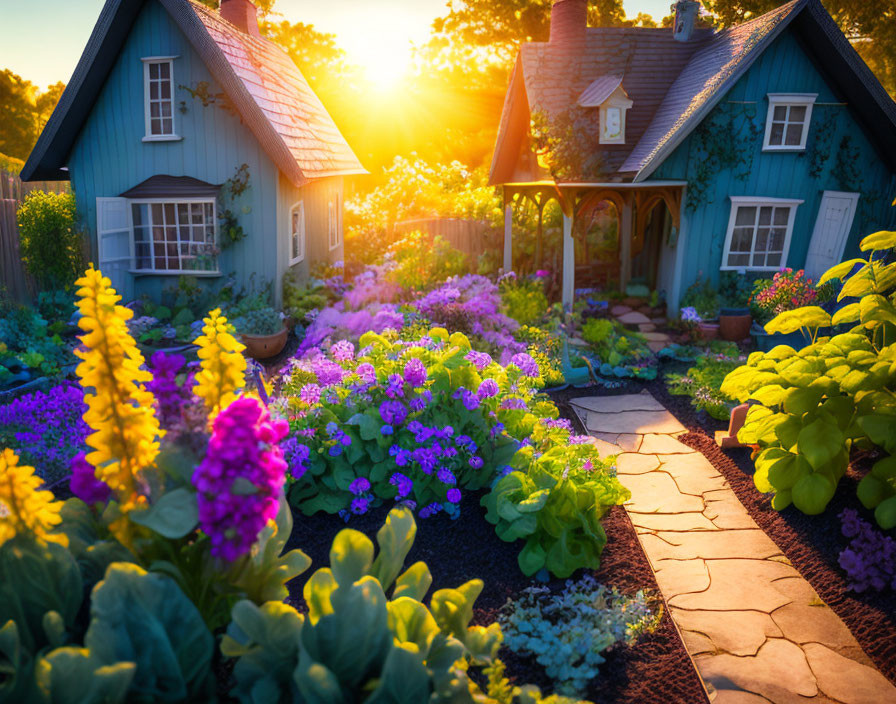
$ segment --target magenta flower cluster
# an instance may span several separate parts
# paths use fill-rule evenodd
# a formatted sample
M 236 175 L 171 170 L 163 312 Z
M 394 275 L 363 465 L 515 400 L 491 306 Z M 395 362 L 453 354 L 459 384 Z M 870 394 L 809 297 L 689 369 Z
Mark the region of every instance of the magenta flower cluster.
M 247 553 L 265 525 L 277 515 L 279 494 L 283 486 L 287 467 L 278 444 L 290 430 L 285 421 L 271 419 L 266 407 L 254 398 L 242 397 L 229 405 L 215 418 L 206 456 L 193 474 L 193 483 L 198 491 L 199 517 L 200 527 L 211 539 L 211 553 L 230 562 Z

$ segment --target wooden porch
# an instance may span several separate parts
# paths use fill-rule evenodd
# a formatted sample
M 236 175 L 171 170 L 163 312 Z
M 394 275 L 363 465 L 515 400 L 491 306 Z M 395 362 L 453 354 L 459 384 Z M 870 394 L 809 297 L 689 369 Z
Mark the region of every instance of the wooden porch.
M 664 203 L 670 216 L 673 235 L 679 231 L 683 192 L 686 181 L 658 181 L 638 183 L 560 183 L 552 181 L 504 183 L 504 225 L 503 264 L 505 272 L 513 269 L 513 208 L 527 201 L 533 203 L 537 211 L 537 220 L 534 248 L 536 265 L 544 261 L 544 234 L 543 217 L 545 206 L 552 200 L 556 200 L 563 214 L 562 239 L 562 302 L 565 307 L 571 307 L 575 288 L 575 239 L 584 237 L 584 214 L 591 212 L 598 203 L 611 202 L 616 210 L 619 254 L 618 278 L 622 291 L 632 279 L 632 261 L 644 248 L 648 223 L 651 213 L 658 204 Z

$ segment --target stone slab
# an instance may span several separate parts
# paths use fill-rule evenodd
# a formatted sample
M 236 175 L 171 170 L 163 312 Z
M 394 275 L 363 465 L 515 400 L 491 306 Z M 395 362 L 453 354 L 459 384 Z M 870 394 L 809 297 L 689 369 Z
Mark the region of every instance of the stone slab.
M 643 437 L 638 451 L 648 454 L 656 454 L 660 455 L 669 454 L 687 454 L 696 453 L 696 450 L 680 442 L 674 438 L 664 434 L 645 433 Z
M 801 645 L 812 642 L 819 643 L 837 651 L 851 649 L 857 646 L 857 642 L 840 618 L 831 609 L 794 602 L 773 611 L 771 617 L 787 639 Z
M 632 497 L 626 504 L 628 510 L 640 513 L 665 513 L 702 512 L 704 508 L 703 500 L 698 497 L 680 494 L 671 477 L 665 473 L 655 472 L 650 472 L 645 474 L 629 475 L 624 476 L 623 484 L 632 492 Z
M 714 492 L 710 494 L 704 494 L 704 499 L 706 503 L 706 510 L 702 513 L 718 527 L 722 529 L 741 529 L 752 528 L 756 526 L 752 518 L 733 492 L 729 490 L 724 492 Z
M 671 339 L 669 335 L 665 333 L 659 332 L 647 332 L 642 335 L 647 341 L 660 342 L 669 342 Z
M 586 426 L 589 431 L 606 433 L 665 434 L 685 431 L 685 429 L 677 419 L 666 410 L 648 411 L 633 410 L 613 413 L 602 413 L 588 412 Z
M 733 690 L 729 689 L 719 690 L 714 689 L 715 695 L 711 698 L 712 704 L 768 704 L 769 700 L 762 696 L 740 690 Z
M 598 451 L 599 455 L 602 459 L 621 453 L 622 449 L 615 445 L 599 439 L 595 438 L 592 443 Z
M 636 325 L 650 322 L 649 318 L 642 313 L 635 311 L 631 311 L 618 316 L 617 315 L 617 320 L 624 325 Z
M 896 702 L 896 688 L 877 670 L 837 654 L 823 645 L 808 642 L 803 648 L 809 665 L 817 680 L 819 689 L 829 697 L 845 704 L 883 704 L 887 702 Z
M 635 433 L 622 433 L 617 436 L 615 443 L 626 452 L 639 452 L 642 444 L 643 436 Z
M 689 494 L 702 495 L 706 492 L 730 488 L 724 477 L 718 473 L 709 461 L 700 453 L 694 454 L 672 455 L 659 455 L 660 470 L 670 474 L 681 492 Z
M 653 471 L 660 467 L 660 460 L 654 455 L 647 455 L 636 453 L 623 453 L 618 456 L 616 461 L 617 473 L 621 475 L 626 474 L 642 474 Z
M 768 614 L 755 611 L 732 611 L 728 612 L 708 611 L 689 611 L 672 607 L 669 612 L 673 619 L 684 632 L 699 632 L 708 638 L 713 644 L 716 650 L 739 656 L 755 656 L 769 637 L 782 637 L 782 632 Z
M 677 532 L 692 531 L 703 531 L 720 530 L 710 520 L 700 513 L 692 512 L 673 514 L 645 514 L 631 512 L 629 516 L 633 524 L 639 532 L 673 531 Z
M 638 325 L 638 331 L 642 333 L 647 333 L 656 331 L 656 325 L 652 323 L 643 323 Z
M 626 411 L 665 411 L 665 407 L 649 393 L 641 394 L 640 393 L 614 396 L 572 398 L 569 402 L 572 406 L 599 413 L 614 413 Z
M 755 529 L 677 533 L 669 532 L 658 532 L 657 537 L 664 541 L 662 545 L 656 546 L 655 552 L 647 554 L 650 558 L 683 560 L 694 559 L 727 560 L 750 559 L 756 562 L 766 560 L 782 553 L 773 541 L 760 529 Z M 791 567 L 789 570 L 772 570 L 770 579 L 798 575 Z M 627 477 L 624 482 L 627 486 L 631 480 L 639 477 Z
M 631 307 L 624 305 L 617 305 L 612 307 L 610 311 L 612 315 L 616 317 L 627 314 L 632 311 Z
M 705 592 L 675 596 L 668 600 L 669 605 L 684 609 L 714 611 L 736 611 L 749 610 L 758 611 L 768 614 L 791 601 L 771 586 L 771 580 L 775 575 L 792 568 L 773 561 L 741 559 L 743 560 L 707 560 L 706 564 L 710 574 L 711 584 Z M 705 533 L 700 535 L 716 535 L 713 533 Z M 654 538 L 648 535 L 641 538 Z
M 740 657 L 728 654 L 695 656 L 694 661 L 704 680 L 718 690 L 740 690 L 757 694 L 777 704 L 787 704 L 804 701 L 801 697 L 814 697 L 819 693 L 816 679 L 800 647 L 783 639 L 770 639 L 761 647 L 756 655 L 751 657 Z
M 701 560 L 662 560 L 655 567 L 655 574 L 659 588 L 663 594 L 668 597 L 689 593 L 703 592 L 710 587 L 710 575 L 706 564 Z

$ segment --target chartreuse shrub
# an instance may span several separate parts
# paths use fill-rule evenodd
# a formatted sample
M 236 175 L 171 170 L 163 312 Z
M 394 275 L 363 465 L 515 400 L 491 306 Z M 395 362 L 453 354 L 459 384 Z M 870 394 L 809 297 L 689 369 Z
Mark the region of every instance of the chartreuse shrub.
M 640 635 L 655 630 L 662 615 L 662 608 L 655 605 L 656 599 L 641 591 L 630 597 L 600 585 L 590 574 L 577 581 L 569 580 L 561 593 L 555 594 L 547 587 L 528 587 L 519 599 L 506 602 L 499 617 L 507 647 L 518 653 L 533 655 L 556 685 L 559 692 L 574 696 L 580 695 L 598 674 L 598 666 L 605 661 L 602 653 L 618 643 L 632 644 Z
M 502 640 L 500 625 L 470 626 L 475 601 L 484 586 L 480 580 L 472 580 L 455 589 L 439 589 L 424 602 L 433 580 L 426 563 L 418 562 L 404 570 L 404 560 L 412 547 L 417 528 L 410 510 L 394 508 L 377 534 L 377 555 L 372 541 L 360 532 L 345 528 L 334 539 L 330 553 L 330 567 L 318 569 L 304 585 L 303 596 L 308 610 L 305 616 L 280 601 L 258 605 L 246 600 L 235 605 L 232 622 L 222 642 L 222 652 L 236 659 L 234 696 L 241 702 L 350 702 L 405 704 L 452 702 L 514 703 L 568 701 L 561 697 L 542 698 L 536 687 L 511 688 L 496 654 Z M 469 667 L 484 667 L 489 680 L 485 694 L 466 674 Z
M 73 283 L 82 264 L 82 236 L 77 227 L 77 215 L 75 197 L 72 193 L 58 193 L 35 191 L 27 195 L 17 212 L 17 220 L 21 245 L 22 259 L 31 274 L 44 289 L 56 289 L 68 287 Z
M 881 255 L 896 248 L 896 232 L 878 232 L 861 241 L 861 250 L 871 253 L 867 259 L 853 259 L 833 267 L 820 278 L 820 285 L 837 278 L 844 281 L 838 300 L 857 299 L 831 315 L 817 305 L 781 313 L 765 327 L 768 332 L 790 333 L 802 329 L 814 342 L 799 352 L 783 344 L 766 353 L 753 353 L 744 365 L 727 376 L 720 390 L 742 401 L 755 401 L 738 436 L 741 442 L 758 445 L 754 481 L 759 491 L 775 493 L 771 505 L 780 510 L 791 503 L 809 515 L 823 512 L 847 468 L 851 447 L 880 448 L 887 453 L 858 484 L 858 497 L 867 508 L 874 509 L 877 523 L 885 529 L 896 527 L 896 328 L 896 264 Z M 832 326 L 851 327 L 848 332 L 829 337 L 819 337 L 818 330 Z

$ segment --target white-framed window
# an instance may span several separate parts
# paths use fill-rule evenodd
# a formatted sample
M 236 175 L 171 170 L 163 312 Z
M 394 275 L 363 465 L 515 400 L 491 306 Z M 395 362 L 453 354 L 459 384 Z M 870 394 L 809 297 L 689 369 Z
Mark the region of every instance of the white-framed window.
M 144 95 L 145 135 L 142 141 L 164 141 L 180 139 L 175 130 L 174 101 L 174 57 L 148 57 L 142 59 L 144 72 Z
M 337 193 L 332 200 L 328 201 L 328 234 L 329 250 L 332 251 L 341 245 L 341 230 L 339 200 L 339 194 Z
M 218 272 L 217 256 L 219 252 L 217 244 L 216 204 L 214 199 L 179 200 L 159 199 L 129 200 L 130 207 L 133 265 L 134 273 L 159 273 L 163 274 L 192 273 L 214 274 Z
M 810 124 L 812 111 L 817 94 L 782 94 L 768 94 L 769 105 L 768 109 L 763 147 L 764 151 L 804 151 Z
M 290 236 L 290 265 L 296 264 L 304 260 L 305 254 L 305 218 L 304 201 L 299 201 L 291 207 L 289 220 Z
M 785 266 L 789 249 L 796 209 L 804 201 L 792 199 L 731 196 L 732 205 L 721 265 L 722 270 L 776 271 Z

